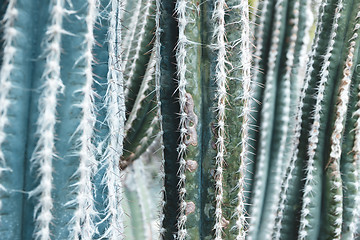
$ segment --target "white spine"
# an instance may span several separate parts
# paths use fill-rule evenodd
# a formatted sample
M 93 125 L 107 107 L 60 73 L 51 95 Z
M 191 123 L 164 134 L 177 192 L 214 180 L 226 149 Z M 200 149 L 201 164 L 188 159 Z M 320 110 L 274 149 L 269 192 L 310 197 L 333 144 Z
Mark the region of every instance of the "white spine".
M 85 66 L 82 74 L 85 76 L 85 82 L 83 86 L 79 91 L 83 97 L 82 101 L 75 106 L 81 110 L 82 116 L 79 125 L 76 131 L 79 135 L 77 142 L 79 146 L 79 150 L 77 154 L 79 157 L 79 166 L 74 175 L 78 178 L 78 182 L 74 184 L 76 195 L 75 199 L 69 202 L 68 204 L 77 206 L 70 224 L 70 238 L 76 240 L 80 239 L 85 240 L 91 240 L 97 230 L 93 220 L 97 214 L 94 204 L 92 178 L 94 175 L 97 167 L 97 163 L 95 157 L 96 149 L 93 143 L 94 131 L 96 120 L 94 93 L 92 87 L 94 82 L 92 70 L 92 66 L 94 58 L 92 52 L 93 47 L 95 43 L 94 30 L 94 25 L 98 15 L 98 4 L 97 0 L 88 0 L 87 13 L 85 18 L 86 28 L 86 32 L 84 35 L 84 53 L 79 60 L 83 60 Z
M 51 211 L 53 207 L 53 201 L 51 193 L 53 187 L 52 166 L 52 160 L 56 157 L 55 148 L 55 133 L 56 115 L 57 95 L 63 92 L 64 88 L 61 78 L 60 62 L 61 54 L 61 36 L 64 32 L 62 27 L 63 17 L 66 12 L 64 8 L 64 0 L 52 0 L 50 3 L 50 25 L 46 30 L 45 49 L 44 54 L 46 57 L 43 75 L 44 83 L 42 87 L 42 92 L 38 102 L 39 116 L 37 122 L 37 130 L 38 140 L 31 160 L 34 165 L 38 167 L 38 174 L 40 179 L 40 183 L 34 190 L 30 191 L 29 196 L 38 196 L 38 202 L 35 206 L 35 231 L 34 233 L 35 239 L 49 240 L 51 235 L 50 230 L 50 225 L 53 218 Z
M 123 3 L 122 1 L 120 8 L 121 6 L 121 12 L 119 13 L 119 17 L 120 21 L 123 21 L 123 16 L 128 3 L 128 0 L 123 0 Z M 120 36 L 121 41 L 122 43 L 122 36 Z
M 322 108 L 322 101 L 324 97 L 325 85 L 328 79 L 329 73 L 330 58 L 331 58 L 336 36 L 337 36 L 338 21 L 340 17 L 340 13 L 343 7 L 342 0 L 341 0 L 336 8 L 334 21 L 330 36 L 330 43 L 327 49 L 327 51 L 324 57 L 324 63 L 321 70 L 320 75 L 321 77 L 316 98 L 316 102 L 314 112 L 314 121 L 311 127 L 309 139 L 309 143 L 308 152 L 309 159 L 306 165 L 306 177 L 301 215 L 299 234 L 299 239 L 305 239 L 308 234 L 307 229 L 309 227 L 309 222 L 306 218 L 310 215 L 309 205 L 311 202 L 309 196 L 317 193 L 313 193 L 313 187 L 316 183 L 313 176 L 315 168 L 314 163 L 314 159 L 319 139 L 320 120 Z M 327 4 L 325 0 L 323 4 Z
M 238 188 L 237 199 L 238 197 L 238 204 L 235 211 L 236 219 L 236 225 L 238 232 L 236 240 L 245 240 L 246 234 L 246 224 L 245 192 L 244 194 L 245 184 L 246 164 L 248 152 L 250 151 L 249 140 L 249 123 L 251 116 L 251 108 L 250 104 L 251 100 L 251 69 L 252 59 L 251 52 L 249 12 L 249 6 L 247 0 L 241 0 L 239 7 L 240 11 L 241 18 L 240 23 L 242 27 L 241 38 L 241 65 L 243 72 L 242 80 L 243 88 L 243 102 L 244 106 L 242 115 L 243 119 L 241 138 L 242 140 L 241 147 L 239 173 L 240 174 L 237 186 Z
M 112 9 L 110 14 L 109 43 L 108 84 L 107 91 L 105 97 L 105 105 L 107 110 L 106 121 L 109 129 L 109 133 L 107 137 L 107 145 L 101 161 L 104 166 L 106 166 L 106 170 L 102 181 L 105 185 L 107 190 L 106 209 L 106 216 L 102 221 L 108 220 L 108 224 L 107 228 L 100 239 L 106 239 L 115 240 L 124 239 L 124 232 L 123 219 L 124 213 L 120 202 L 122 198 L 122 182 L 119 161 L 123 153 L 124 128 L 125 118 L 124 78 L 121 69 L 123 63 L 120 55 L 122 51 L 121 42 L 119 38 L 121 35 L 121 24 L 120 17 L 122 8 L 121 0 L 111 0 Z
M 177 225 L 178 229 L 178 239 L 182 240 L 186 238 L 187 233 L 185 225 L 187 218 L 185 214 L 186 205 L 185 196 L 186 192 L 185 185 L 186 178 L 185 174 L 186 162 L 184 156 L 186 152 L 187 146 L 185 143 L 186 138 L 187 130 L 185 123 L 187 118 L 187 114 L 185 110 L 185 105 L 187 100 L 186 95 L 186 89 L 187 81 L 186 76 L 187 67 L 185 61 L 187 52 L 186 51 L 186 46 L 188 42 L 185 32 L 187 21 L 186 17 L 187 5 L 186 0 L 178 0 L 176 4 L 176 11 L 178 20 L 179 34 L 179 38 L 177 46 L 176 54 L 177 66 L 177 73 L 179 81 L 178 88 L 179 92 L 180 114 L 180 144 L 178 148 L 179 169 L 178 173 L 179 179 L 179 187 L 178 191 L 179 193 L 180 209 L 180 213 L 178 219 Z
M 215 193 L 216 197 L 215 200 L 216 204 L 215 213 L 215 224 L 214 228 L 215 232 L 215 240 L 222 240 L 223 222 L 224 220 L 222 207 L 223 201 L 223 173 L 224 159 L 226 151 L 225 146 L 225 139 L 226 135 L 225 128 L 225 113 L 227 97 L 227 91 L 226 87 L 227 85 L 226 62 L 225 22 L 225 9 L 226 5 L 225 0 L 216 0 L 212 19 L 214 22 L 214 38 L 215 42 L 214 46 L 217 53 L 217 63 L 215 73 L 215 80 L 217 84 L 217 88 L 216 92 L 217 98 L 217 105 L 216 109 L 217 113 L 217 139 L 216 143 L 217 149 L 216 161 L 215 184 Z
M 7 8 L 3 18 L 3 34 L 4 32 L 3 41 L 3 49 L 2 63 L 0 71 L 0 112 L 0 177 L 2 174 L 2 172 L 11 170 L 6 166 L 6 161 L 4 153 L 1 146 L 4 142 L 6 138 L 6 134 L 5 129 L 9 122 L 8 115 L 8 110 L 11 104 L 11 100 L 9 98 L 9 94 L 12 87 L 11 78 L 11 74 L 15 67 L 14 64 L 14 60 L 16 52 L 16 48 L 14 47 L 15 39 L 18 33 L 14 26 L 16 20 L 18 16 L 18 11 L 15 6 L 17 1 L 15 0 L 9 0 Z M 2 191 L 6 191 L 5 187 L 0 183 L 0 188 Z M 0 209 L 2 208 L 2 204 L 0 200 Z

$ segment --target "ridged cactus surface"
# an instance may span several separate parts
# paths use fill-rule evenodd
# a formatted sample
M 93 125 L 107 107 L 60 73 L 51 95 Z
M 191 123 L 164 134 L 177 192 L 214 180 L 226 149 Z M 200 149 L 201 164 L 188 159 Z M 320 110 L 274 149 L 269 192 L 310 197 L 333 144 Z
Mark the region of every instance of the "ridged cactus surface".
M 358 239 L 359 218 L 360 94 L 359 56 L 360 50 L 360 3 L 356 0 L 261 0 L 257 1 L 237 0 L 80 0 L 76 1 L 58 0 L 0 0 L 1 27 L 0 70 L 0 239 L 75 239 L 148 240 L 152 239 L 257 240 L 278 239 L 293 240 Z

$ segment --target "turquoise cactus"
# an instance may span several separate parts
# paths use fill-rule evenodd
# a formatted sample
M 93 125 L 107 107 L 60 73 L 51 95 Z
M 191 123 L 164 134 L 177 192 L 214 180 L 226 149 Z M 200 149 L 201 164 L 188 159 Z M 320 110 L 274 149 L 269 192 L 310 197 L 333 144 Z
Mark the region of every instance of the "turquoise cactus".
M 1 225 L 2 239 L 91 239 L 96 238 L 123 239 L 125 214 L 120 203 L 123 198 L 129 198 L 134 195 L 128 191 L 123 192 L 126 173 L 121 171 L 133 159 L 143 155 L 157 137 L 159 128 L 156 113 L 154 66 L 149 54 L 155 21 L 152 5 L 155 1 L 148 1 L 146 6 L 141 0 L 138 5 L 128 4 L 125 10 L 121 1 L 71 1 L 55 0 L 45 4 L 38 1 L 11 0 L 2 3 L 3 23 L 3 40 L 1 74 L 1 144 L 2 173 L 1 178 Z M 119 26 L 121 18 L 136 7 L 139 11 L 138 15 L 142 22 L 126 30 Z M 131 35 L 127 44 L 118 44 Z M 149 131 L 150 123 L 153 129 Z
M 176 239 L 180 240 L 191 239 L 357 239 L 359 191 L 360 120 L 359 99 L 360 2 L 353 0 L 262 0 L 258 1 L 238 0 L 173 0 L 86 0 L 76 1 L 52 0 L 47 2 L 22 0 L 0 0 L 0 14 L 2 18 L 0 60 L 0 239 L 114 239 Z

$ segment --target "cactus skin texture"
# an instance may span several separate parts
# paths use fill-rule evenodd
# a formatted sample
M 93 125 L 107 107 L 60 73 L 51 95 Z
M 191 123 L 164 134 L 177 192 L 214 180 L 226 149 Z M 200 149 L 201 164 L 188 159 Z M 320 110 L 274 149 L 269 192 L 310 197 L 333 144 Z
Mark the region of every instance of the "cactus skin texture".
M 81 0 L 77 1 L 55 0 L 0 0 L 1 29 L 0 70 L 0 239 L 70 239 L 74 240 L 107 239 L 115 240 L 162 239 L 170 240 L 275 239 L 323 240 L 328 239 L 358 239 L 360 191 L 360 71 L 360 2 L 356 0 L 210 0 Z

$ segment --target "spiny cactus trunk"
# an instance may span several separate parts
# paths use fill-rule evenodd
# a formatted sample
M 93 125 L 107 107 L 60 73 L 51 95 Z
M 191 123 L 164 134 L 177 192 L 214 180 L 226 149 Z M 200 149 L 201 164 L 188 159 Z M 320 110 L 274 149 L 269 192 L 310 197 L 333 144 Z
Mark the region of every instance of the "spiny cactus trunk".
M 246 139 L 248 128 L 250 91 L 249 87 L 250 65 L 249 20 L 247 14 L 241 16 L 249 10 L 247 1 L 235 2 L 228 2 L 218 1 L 214 2 L 178 1 L 175 6 L 162 6 L 170 14 L 173 10 L 177 15 L 179 38 L 171 40 L 172 46 L 176 46 L 176 57 L 177 69 L 170 69 L 161 64 L 161 72 L 165 74 L 176 74 L 176 83 L 169 77 L 161 76 L 162 96 L 163 127 L 169 122 L 173 123 L 177 112 L 163 114 L 169 110 L 173 111 L 179 109 L 180 121 L 179 125 L 173 125 L 173 134 L 168 134 L 164 128 L 165 160 L 165 183 L 173 177 L 174 166 L 179 178 L 172 183 L 177 186 L 179 199 L 179 216 L 175 219 L 177 230 L 168 228 L 164 235 L 165 240 L 174 238 L 173 233 L 177 232 L 177 239 L 189 238 L 194 239 L 221 239 L 224 231 L 232 238 L 243 239 L 245 234 L 245 213 L 243 192 L 245 167 L 246 150 L 241 154 L 242 147 L 246 149 L 247 141 L 242 142 L 240 138 Z M 170 199 L 166 198 L 164 226 L 167 225 L 174 212 L 167 212 L 167 207 L 178 199 Z M 164 45 L 170 43 L 165 30 L 160 42 Z M 175 144 L 179 138 L 176 155 L 167 143 Z M 179 161 L 178 167 L 172 165 L 173 161 L 169 154 Z M 163 30 L 170 24 L 165 19 L 159 23 L 164 25 Z M 232 39 L 227 43 L 225 32 L 233 33 L 227 37 Z M 161 52 L 163 56 L 171 56 L 173 52 Z M 175 105 L 172 109 L 167 105 L 168 99 Z M 165 196 L 174 197 L 173 192 L 167 192 Z M 243 42 L 242 35 L 246 35 L 247 40 Z M 245 108 L 244 115 L 240 116 L 241 110 Z M 242 80 L 241 72 L 245 72 L 245 76 Z M 242 130 L 242 121 L 246 128 Z M 233 209 L 237 209 L 235 218 Z M 244 84 L 246 90 L 242 90 Z M 178 130 L 180 137 L 176 134 Z M 235 174 L 238 170 L 240 174 Z
M 259 7 L 260 22 L 256 30 L 255 40 L 260 47 L 256 49 L 255 53 L 258 57 L 254 64 L 254 77 L 255 81 L 253 85 L 255 101 L 253 105 L 255 109 L 253 125 L 257 127 L 251 131 L 254 147 L 255 145 L 255 153 L 252 157 L 254 178 L 252 185 L 252 199 L 250 209 L 250 220 L 249 239 L 271 239 L 271 230 L 274 226 L 276 217 L 276 211 L 280 196 L 281 184 L 291 151 L 287 142 L 292 140 L 294 117 L 299 89 L 300 78 L 306 58 L 305 58 L 309 28 L 311 23 L 311 17 L 309 13 L 310 1 L 295 1 L 263 1 Z M 269 24 L 264 24 L 272 19 L 273 27 L 269 29 Z
M 301 215 L 298 235 L 300 239 L 352 239 L 355 229 L 356 211 L 352 209 L 356 202 L 358 180 L 353 173 L 357 171 L 354 144 L 354 138 L 349 134 L 355 127 L 353 117 L 357 93 L 356 81 L 357 75 L 355 69 L 358 59 L 359 41 L 357 36 L 359 20 L 359 4 L 355 1 L 334 1 L 328 4 L 324 1 L 321 7 L 316 36 L 305 82 L 304 95 L 301 101 L 302 111 L 302 132 L 295 137 L 300 138 L 300 145 L 298 141 L 292 160 L 297 162 L 305 171 L 304 176 L 297 178 L 299 182 L 304 177 L 303 187 L 304 191 L 301 197 Z M 286 231 L 287 225 L 291 226 L 294 222 L 288 223 L 282 227 L 285 235 Z M 354 83 L 353 90 L 349 87 Z
M 3 25 L 3 42 L 0 78 L 0 135 L 1 181 L 2 187 L 1 198 L 1 230 L 3 239 L 91 239 L 95 238 L 124 239 L 123 219 L 125 215 L 120 203 L 128 192 L 123 193 L 123 174 L 120 168 L 120 158 L 126 159 L 125 166 L 148 150 L 154 151 L 153 140 L 158 138 L 158 120 L 155 102 L 154 57 L 146 53 L 153 48 L 151 42 L 154 23 L 153 11 L 154 1 L 140 1 L 138 18 L 140 23 L 135 25 L 132 37 L 125 46 L 122 40 L 130 30 L 121 26 L 121 18 L 132 10 L 133 5 L 118 0 L 108 1 L 87 0 L 73 2 L 54 0 L 47 3 L 36 1 L 10 0 L 2 3 Z M 129 49 L 125 60 L 124 49 Z M 142 67 L 149 62 L 148 69 Z M 151 222 L 157 217 L 152 215 Z

